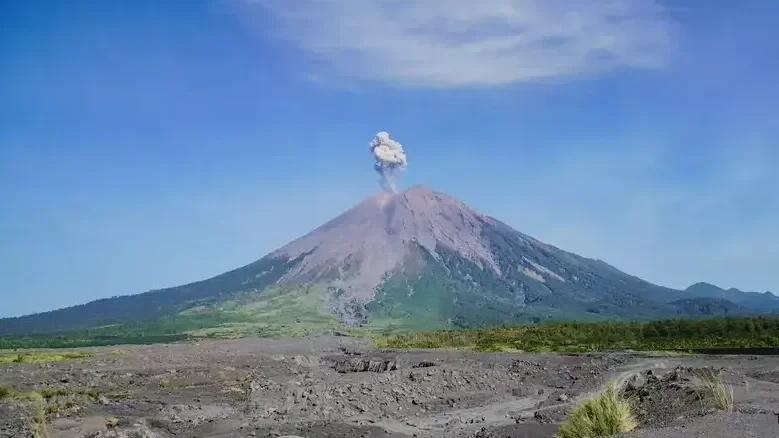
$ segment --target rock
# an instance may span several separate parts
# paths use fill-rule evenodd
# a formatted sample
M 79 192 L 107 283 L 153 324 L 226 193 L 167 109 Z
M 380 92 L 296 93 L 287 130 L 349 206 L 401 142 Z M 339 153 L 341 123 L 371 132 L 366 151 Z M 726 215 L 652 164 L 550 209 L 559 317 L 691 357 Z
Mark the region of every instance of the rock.
M 646 379 L 647 382 L 656 382 L 659 380 L 658 375 L 654 374 L 647 374 Z
M 395 360 L 378 360 L 356 359 L 354 360 L 342 360 L 335 363 L 333 367 L 338 373 L 365 372 L 372 372 L 383 373 L 383 372 L 396 370 L 397 366 Z
M 568 401 L 568 396 L 566 394 L 562 394 L 558 397 L 558 401 L 564 402 Z
M 110 403 L 108 399 L 106 397 L 101 395 L 100 397 L 99 395 L 98 402 L 102 405 L 107 405 Z
M 533 388 L 523 387 L 517 387 L 519 388 L 514 388 L 511 390 L 511 394 L 516 397 L 526 397 L 530 395 L 536 393 L 530 390 Z
M 533 417 L 534 421 L 539 422 L 537 423 L 547 424 L 552 422 L 551 419 L 541 413 L 541 412 L 538 411 L 534 412 Z
M 632 376 L 627 383 L 626 388 L 629 390 L 633 391 L 637 390 L 645 385 L 646 380 L 641 374 L 637 374 Z

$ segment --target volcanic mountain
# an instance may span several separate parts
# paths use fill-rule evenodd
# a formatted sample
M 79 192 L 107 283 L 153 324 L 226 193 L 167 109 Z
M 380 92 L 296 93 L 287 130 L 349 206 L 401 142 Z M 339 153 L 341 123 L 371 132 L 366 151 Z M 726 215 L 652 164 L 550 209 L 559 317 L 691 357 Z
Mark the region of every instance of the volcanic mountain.
M 433 328 L 533 321 L 554 317 L 584 319 L 665 317 L 754 313 L 746 300 L 738 304 L 710 294 L 699 295 L 658 286 L 622 272 L 602 261 L 585 258 L 551 246 L 515 230 L 496 219 L 477 212 L 456 199 L 420 185 L 397 194 L 381 192 L 367 198 L 349 210 L 307 234 L 255 262 L 212 278 L 186 285 L 130 296 L 116 297 L 56 311 L 0 320 L 0 334 L 75 329 L 181 315 L 197 315 L 210 312 L 232 315 L 227 320 L 269 325 L 326 321 L 348 326 L 373 325 Z M 279 314 L 290 317 L 279 322 Z

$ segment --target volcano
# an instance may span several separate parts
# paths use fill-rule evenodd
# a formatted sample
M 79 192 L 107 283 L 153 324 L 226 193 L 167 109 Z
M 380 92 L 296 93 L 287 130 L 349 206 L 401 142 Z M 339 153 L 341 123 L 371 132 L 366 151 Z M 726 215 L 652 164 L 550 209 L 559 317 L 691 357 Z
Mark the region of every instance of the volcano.
M 604 262 L 572 254 L 517 231 L 498 220 L 478 212 L 453 197 L 420 185 L 396 194 L 381 192 L 366 198 L 346 212 L 253 263 L 209 279 L 177 287 L 95 301 L 84 305 L 23 317 L 0 320 L 0 333 L 65 330 L 206 312 L 232 312 L 229 319 L 268 325 L 330 321 L 342 326 L 380 325 L 395 327 L 439 328 L 538 321 L 550 318 L 585 320 L 740 314 L 779 308 L 779 299 L 769 293 L 757 309 L 722 298 L 661 287 L 625 273 Z M 279 322 L 279 315 L 289 316 Z

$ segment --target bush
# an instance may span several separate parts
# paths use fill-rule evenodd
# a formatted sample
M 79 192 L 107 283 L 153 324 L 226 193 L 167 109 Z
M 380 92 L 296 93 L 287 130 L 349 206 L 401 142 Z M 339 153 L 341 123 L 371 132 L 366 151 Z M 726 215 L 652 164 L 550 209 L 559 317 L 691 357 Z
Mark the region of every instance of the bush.
M 584 401 L 573 409 L 569 417 L 558 429 L 558 437 L 563 438 L 588 438 L 609 436 L 633 431 L 638 426 L 632 413 L 630 402 L 621 397 L 615 383 L 611 382 L 603 394 Z
M 90 387 L 83 393 L 95 401 L 98 401 L 101 394 L 100 393 L 99 389 L 95 387 Z

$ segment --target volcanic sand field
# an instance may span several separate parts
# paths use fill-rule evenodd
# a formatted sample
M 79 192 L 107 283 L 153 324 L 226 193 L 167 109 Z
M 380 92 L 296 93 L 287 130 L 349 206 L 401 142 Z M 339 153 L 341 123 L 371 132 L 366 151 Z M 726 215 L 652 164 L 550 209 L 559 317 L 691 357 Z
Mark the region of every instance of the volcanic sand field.
M 92 357 L 45 362 L 0 363 L 0 386 L 9 390 L 0 401 L 0 437 L 27 437 L 37 433 L 51 437 L 347 437 L 527 437 L 551 437 L 576 403 L 601 391 L 609 381 L 617 381 L 632 401 L 639 428 L 627 437 L 779 437 L 779 424 L 774 412 L 779 410 L 779 356 L 711 356 L 622 353 L 569 355 L 550 353 L 489 353 L 443 350 L 378 350 L 367 347 L 367 341 L 343 337 L 311 337 L 279 340 L 263 339 L 219 340 L 182 344 L 79 349 Z M 700 375 L 717 372 L 733 390 L 733 412 L 720 410 L 702 385 Z

